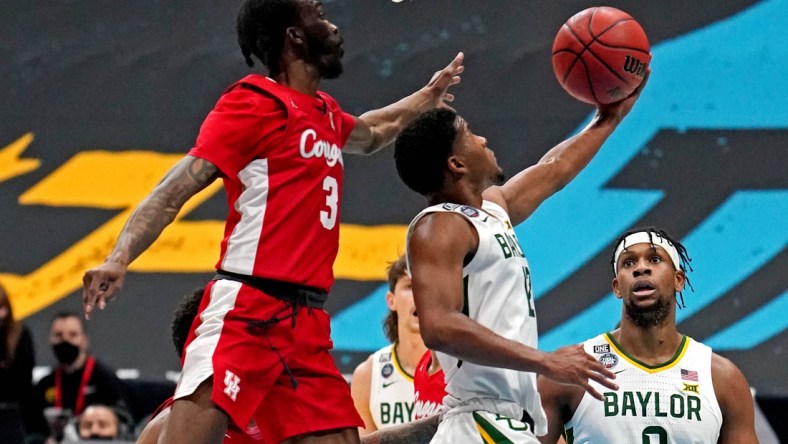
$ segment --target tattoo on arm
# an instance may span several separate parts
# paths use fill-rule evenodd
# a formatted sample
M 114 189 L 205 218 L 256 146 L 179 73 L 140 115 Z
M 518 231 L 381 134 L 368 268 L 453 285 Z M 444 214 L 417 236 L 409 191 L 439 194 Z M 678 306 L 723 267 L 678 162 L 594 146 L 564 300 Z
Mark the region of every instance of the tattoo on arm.
M 194 157 L 189 159 L 187 170 L 188 174 L 201 189 L 205 188 L 208 185 L 215 179 L 218 172 L 217 166 L 203 159 Z
M 124 227 L 110 257 L 117 257 L 123 262 L 127 264 L 131 262 L 149 247 L 158 237 L 166 226 L 174 220 L 183 205 L 192 196 L 206 187 L 215 180 L 218 174 L 218 170 L 216 166 L 206 160 L 190 156 L 187 156 L 171 169 L 151 193 L 137 206 Z
M 431 417 L 423 419 L 410 423 L 388 428 L 378 432 L 378 443 L 381 444 L 416 443 L 429 443 L 433 437 L 437 430 L 439 422 L 439 414 Z

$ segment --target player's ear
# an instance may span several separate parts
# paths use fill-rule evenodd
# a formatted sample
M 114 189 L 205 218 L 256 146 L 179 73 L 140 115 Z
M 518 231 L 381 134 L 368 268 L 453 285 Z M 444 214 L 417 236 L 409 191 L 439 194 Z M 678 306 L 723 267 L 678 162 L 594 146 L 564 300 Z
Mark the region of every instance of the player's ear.
M 683 270 L 678 270 L 675 272 L 674 281 L 674 291 L 679 292 L 683 291 L 686 281 L 686 276 Z
M 389 291 L 386 294 L 386 301 L 388 306 L 390 310 L 394 311 L 395 310 L 394 301 L 394 296 L 393 292 Z
M 286 28 L 286 37 L 294 43 L 300 44 L 304 44 L 304 37 L 303 32 L 300 28 L 293 26 Z
M 451 155 L 447 160 L 447 167 L 450 173 L 455 174 L 464 174 L 466 171 L 466 167 L 464 162 L 461 158 L 456 155 Z
M 623 296 L 619 291 L 620 289 L 619 282 L 617 278 L 613 278 L 612 283 L 612 287 L 615 297 L 622 300 Z

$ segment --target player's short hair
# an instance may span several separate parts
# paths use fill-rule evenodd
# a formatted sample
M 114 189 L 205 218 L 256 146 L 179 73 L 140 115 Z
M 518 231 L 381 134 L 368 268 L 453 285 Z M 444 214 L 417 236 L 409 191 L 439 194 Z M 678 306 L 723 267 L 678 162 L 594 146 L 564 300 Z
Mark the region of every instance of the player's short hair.
M 667 241 L 674 246 L 679 256 L 679 264 L 673 265 L 685 273 L 685 279 L 691 290 L 694 291 L 694 289 L 687 274 L 689 271 L 693 271 L 691 264 L 692 260 L 683 244 L 682 244 L 663 229 L 655 226 L 646 226 L 633 228 L 627 231 L 620 236 L 615 243 L 610 263 L 615 267 L 616 251 L 619 245 L 625 238 L 632 234 L 643 232 L 647 233 L 651 236 L 658 236 Z M 681 300 L 678 304 L 679 307 L 685 307 L 683 292 L 679 292 Z
M 443 185 L 446 162 L 452 152 L 453 146 L 457 136 L 457 130 L 455 123 L 457 116 L 456 112 L 446 109 L 433 109 L 423 113 L 410 123 L 399 135 L 396 140 L 394 154 L 397 171 L 401 179 L 408 187 L 422 195 L 426 196 L 440 191 Z
M 238 11 L 236 21 L 236 30 L 238 42 L 247 65 L 251 67 L 254 65 L 253 55 L 265 65 L 273 75 L 280 71 L 279 62 L 285 40 L 286 29 L 296 24 L 299 18 L 299 4 L 294 0 L 244 0 Z
M 172 339 L 178 356 L 182 356 L 184 346 L 188 338 L 193 320 L 197 315 L 202 297 L 205 291 L 205 287 L 196 288 L 191 294 L 184 296 L 182 300 L 174 312 L 171 324 Z
M 407 270 L 405 255 L 402 255 L 389 266 L 387 274 L 388 278 L 389 291 L 394 292 L 397 283 L 401 277 L 406 276 Z M 383 322 L 383 328 L 386 338 L 392 343 L 398 342 L 398 316 L 397 312 L 390 309 Z
M 86 327 L 84 321 L 80 315 L 73 311 L 60 311 L 54 315 L 51 319 L 50 324 L 50 329 L 55 322 L 61 319 L 74 318 L 77 320 L 81 327 L 82 331 L 86 334 Z

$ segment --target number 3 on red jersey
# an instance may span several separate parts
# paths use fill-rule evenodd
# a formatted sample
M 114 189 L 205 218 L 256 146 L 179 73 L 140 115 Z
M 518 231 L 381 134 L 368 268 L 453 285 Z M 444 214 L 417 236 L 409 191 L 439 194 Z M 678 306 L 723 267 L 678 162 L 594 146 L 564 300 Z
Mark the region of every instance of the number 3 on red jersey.
M 326 199 L 326 206 L 328 207 L 328 211 L 320 211 L 320 219 L 322 224 L 325 229 L 330 230 L 334 228 L 336 224 L 338 205 L 338 184 L 336 178 L 327 175 L 323 181 L 323 190 L 327 192 Z

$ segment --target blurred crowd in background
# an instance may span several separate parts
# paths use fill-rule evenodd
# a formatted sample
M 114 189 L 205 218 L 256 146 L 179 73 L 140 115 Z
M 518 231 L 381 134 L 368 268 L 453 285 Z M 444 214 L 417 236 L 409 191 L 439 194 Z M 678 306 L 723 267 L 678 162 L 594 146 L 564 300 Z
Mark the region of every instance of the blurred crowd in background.
M 0 286 L 0 427 L 3 444 L 27 443 L 31 444 L 102 440 L 134 441 L 139 431 L 159 404 L 171 395 L 175 385 L 172 381 L 141 381 L 133 379 L 118 379 L 116 371 L 90 352 L 88 335 L 81 314 L 70 312 L 57 313 L 52 319 L 48 332 L 31 332 L 23 323 L 16 319 L 6 291 Z M 48 371 L 33 371 L 36 367 L 33 334 L 46 334 L 57 365 Z

